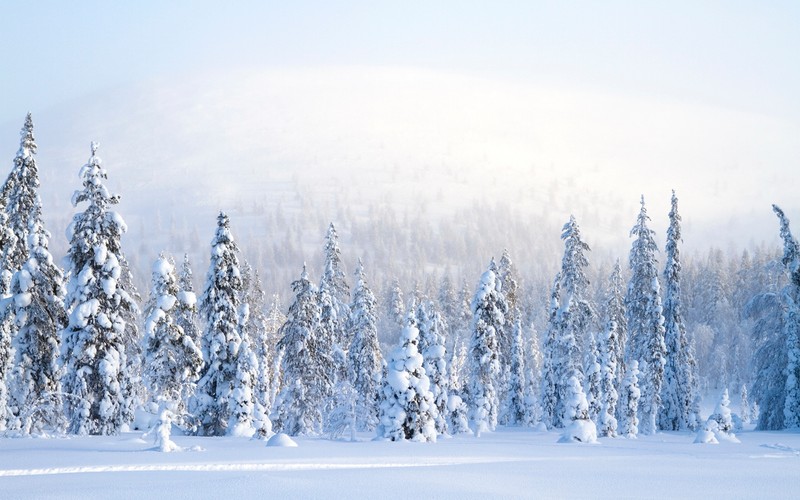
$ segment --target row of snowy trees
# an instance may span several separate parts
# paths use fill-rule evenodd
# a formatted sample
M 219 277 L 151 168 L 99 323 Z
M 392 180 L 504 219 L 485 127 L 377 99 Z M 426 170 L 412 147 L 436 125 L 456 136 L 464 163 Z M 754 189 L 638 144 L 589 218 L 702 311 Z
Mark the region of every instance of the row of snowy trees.
M 481 276 L 475 293 L 457 293 L 446 279 L 434 301 L 416 286 L 407 304 L 396 281 L 383 301 L 383 315 L 359 260 L 351 293 L 343 266 L 336 228 L 331 224 L 325 237 L 323 275 L 317 287 L 305 267 L 293 285 L 294 299 L 285 317 L 276 301 L 268 309 L 258 273 L 241 261 L 227 215 L 220 213 L 211 247 L 209 269 L 199 302 L 195 295 L 190 264 L 185 256 L 178 272 L 171 256 L 161 254 L 153 267 L 150 293 L 142 311 L 121 242 L 126 223 L 111 209 L 120 199 L 105 188 L 106 173 L 93 143 L 89 160 L 80 172 L 83 187 L 73 195 L 73 204 L 87 204 L 70 225 L 66 273 L 53 262 L 41 216 L 32 121 L 28 115 L 12 171 L 2 188 L 0 223 L 2 310 L 0 329 L 0 423 L 11 432 L 25 434 L 48 431 L 97 434 L 116 433 L 135 422 L 138 409 L 155 416 L 169 410 L 188 431 L 206 435 L 328 434 L 374 430 L 382 438 L 432 441 L 443 434 L 492 431 L 498 424 L 562 426 L 570 439 L 592 439 L 595 422 L 601 436 L 634 435 L 639 431 L 695 429 L 700 422 L 698 369 L 683 307 L 680 219 L 674 192 L 663 273 L 657 268 L 657 248 L 643 201 L 634 229 L 627 290 L 619 262 L 613 269 L 600 307 L 588 279 L 588 248 L 573 217 L 563 228 L 563 262 L 552 286 L 541 355 L 530 306 L 508 251 Z M 782 294 L 757 293 L 745 309 L 755 331 L 756 374 L 752 392 L 761 407 L 760 428 L 777 428 L 798 426 L 797 271 L 797 246 L 783 213 L 778 209 L 790 282 Z M 379 342 L 380 333 L 400 340 L 385 362 Z
M 624 292 L 620 264 L 616 264 L 609 278 L 603 311 L 592 302 L 587 275 L 589 246 L 582 240 L 579 227 L 573 216 L 564 227 L 562 235 L 565 245 L 561 269 L 555 280 L 551 295 L 550 317 L 544 349 L 544 371 L 542 377 L 542 403 L 543 421 L 550 427 L 568 427 L 576 420 L 593 420 L 597 425 L 601 436 L 616 436 L 620 422 L 625 435 L 636 435 L 640 429 L 646 433 L 654 433 L 657 429 L 670 430 L 695 429 L 699 422 L 699 398 L 695 360 L 682 315 L 681 293 L 680 224 L 676 197 L 673 192 L 666 249 L 666 264 L 660 281 L 656 258 L 657 248 L 643 199 L 640 212 L 631 233 L 634 238 L 629 258 L 630 278 Z M 662 301 L 662 282 L 665 289 Z

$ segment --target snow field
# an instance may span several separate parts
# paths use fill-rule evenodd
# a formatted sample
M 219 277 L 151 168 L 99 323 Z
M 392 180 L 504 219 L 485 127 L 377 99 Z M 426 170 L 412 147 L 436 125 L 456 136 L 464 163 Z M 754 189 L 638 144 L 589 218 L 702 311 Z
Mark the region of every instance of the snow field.
M 601 439 L 595 445 L 557 444 L 559 433 L 502 427 L 479 438 L 464 436 L 438 440 L 436 444 L 372 441 L 371 434 L 360 434 L 358 443 L 315 438 L 296 438 L 298 448 L 267 447 L 263 441 L 232 438 L 171 437 L 185 452 L 161 453 L 137 432 L 111 437 L 75 437 L 60 439 L 0 439 L 0 490 L 3 498 L 218 498 L 221 494 L 229 497 L 318 498 L 769 498 L 787 498 L 787 489 L 800 470 L 800 433 L 746 431 L 738 434 L 742 444 L 723 442 L 717 445 L 693 444 L 693 433 L 669 432 L 634 439 Z

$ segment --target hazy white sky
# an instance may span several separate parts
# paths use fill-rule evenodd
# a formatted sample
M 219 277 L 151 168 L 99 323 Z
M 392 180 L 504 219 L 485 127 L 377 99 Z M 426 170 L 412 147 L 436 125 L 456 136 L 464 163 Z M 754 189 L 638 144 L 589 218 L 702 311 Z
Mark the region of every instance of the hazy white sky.
M 28 109 L 39 111 L 56 102 L 111 86 L 203 68 L 221 72 L 236 66 L 279 67 L 331 65 L 384 65 L 471 72 L 500 79 L 508 78 L 634 93 L 670 96 L 785 117 L 797 122 L 800 115 L 800 100 L 795 97 L 800 84 L 800 3 L 795 1 L 554 2 L 522 1 L 386 1 L 287 1 L 148 1 L 126 2 L 90 1 L 13 1 L 0 4 L 0 58 L 3 68 L 0 84 L 0 121 L 15 120 Z
M 426 1 L 227 2 L 211 1 L 49 1 L 0 3 L 0 132 L 8 161 L 16 150 L 17 131 L 27 110 L 51 120 L 36 121 L 45 139 L 49 127 L 65 126 L 47 113 L 54 108 L 73 110 L 69 104 L 137 85 L 157 87 L 174 80 L 170 90 L 214 86 L 217 77 L 226 82 L 219 93 L 235 89 L 235 75 L 267 71 L 261 105 L 304 106 L 304 96 L 279 82 L 307 76 L 294 87 L 322 93 L 307 101 L 326 105 L 327 82 L 376 82 L 371 96 L 354 85 L 329 94 L 345 101 L 352 117 L 340 108 L 301 110 L 310 118 L 292 123 L 298 133 L 292 138 L 302 145 L 310 123 L 329 123 L 332 130 L 352 125 L 362 110 L 378 115 L 388 130 L 415 129 L 408 116 L 427 116 L 425 125 L 454 123 L 456 133 L 469 115 L 469 133 L 451 134 L 428 150 L 388 133 L 386 140 L 434 157 L 443 143 L 466 154 L 474 147 L 476 133 L 486 138 L 489 159 L 501 153 L 509 164 L 516 149 L 519 164 L 567 165 L 575 172 L 590 168 L 598 183 L 629 182 L 618 194 L 630 203 L 630 216 L 609 231 L 623 236 L 634 219 L 639 193 L 658 196 L 658 210 L 665 213 L 671 187 L 679 190 L 689 223 L 707 208 L 715 212 L 702 221 L 706 226 L 743 231 L 744 222 L 767 231 L 756 234 L 756 240 L 778 231 L 768 204 L 778 202 L 794 217 L 800 205 L 793 188 L 800 183 L 800 1 L 554 2 L 548 1 Z M 95 138 L 104 143 L 113 133 L 87 129 L 63 131 L 59 140 L 82 145 Z M 113 99 L 101 102 L 83 121 L 97 116 L 100 125 L 114 124 Z M 164 96 L 146 102 L 151 113 L 137 126 L 148 130 L 163 112 Z M 380 103 L 395 94 L 405 79 L 420 95 L 403 94 L 402 109 Z M 196 118 L 221 123 L 227 96 Z M 136 130 L 136 104 L 125 103 L 127 127 L 118 131 Z M 435 99 L 449 100 L 440 108 L 453 116 L 436 117 Z M 347 143 L 348 155 L 358 155 L 359 136 Z M 272 109 L 252 109 L 253 124 Z M 212 126 L 208 126 L 199 142 L 213 141 Z M 295 109 L 282 109 L 274 118 L 295 116 Z M 111 144 L 105 155 L 122 152 Z M 149 169 L 146 160 L 127 158 Z M 429 72 L 434 86 L 425 87 Z M 377 128 L 364 124 L 374 137 Z M 416 105 L 427 108 L 405 113 Z M 731 213 L 722 223 L 719 213 Z

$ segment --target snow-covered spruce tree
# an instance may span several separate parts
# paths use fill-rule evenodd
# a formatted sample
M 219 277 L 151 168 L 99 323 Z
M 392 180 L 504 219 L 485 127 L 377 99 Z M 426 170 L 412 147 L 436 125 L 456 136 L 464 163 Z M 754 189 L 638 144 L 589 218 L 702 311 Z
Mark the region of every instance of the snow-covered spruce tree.
M 403 328 L 405 321 L 405 304 L 402 289 L 400 286 L 398 278 L 394 277 L 391 283 L 387 294 L 386 295 L 386 305 L 385 310 L 387 311 L 388 323 L 399 328 Z M 392 328 L 387 327 L 387 330 Z
M 512 315 L 515 319 L 513 327 L 513 342 L 511 352 L 509 370 L 509 380 L 506 399 L 503 406 L 503 411 L 507 425 L 518 426 L 525 424 L 527 420 L 527 416 L 530 412 L 527 406 L 525 391 L 526 387 L 525 368 L 525 359 L 524 354 L 525 344 L 523 334 L 523 329 L 519 311 Z
M 126 356 L 126 363 L 123 369 L 127 376 L 123 378 L 122 391 L 124 404 L 122 408 L 123 421 L 129 423 L 134 421 L 136 409 L 145 402 L 145 388 L 143 382 L 143 343 L 138 326 L 141 320 L 141 313 L 138 307 L 142 300 L 134 284 L 130 266 L 123 254 L 119 256 L 120 276 L 117 282 L 117 288 L 126 292 L 133 307 L 123 307 L 120 311 L 120 318 L 124 324 L 123 337 Z
M 551 289 L 547 329 L 543 352 L 541 395 L 542 422 L 549 428 L 561 426 L 561 418 L 558 412 L 560 404 L 560 395 L 558 391 L 558 378 L 560 370 L 561 357 L 558 342 L 559 327 L 556 320 L 560 299 L 561 274 L 557 273 Z
M 202 349 L 205 367 L 189 408 L 197 422 L 196 434 L 207 436 L 220 436 L 226 434 L 231 416 L 231 397 L 237 380 L 238 362 L 237 358 L 241 341 L 239 319 L 239 309 L 242 284 L 237 254 L 238 249 L 230 230 L 230 222 L 227 215 L 220 211 L 217 220 L 217 228 L 211 244 L 210 263 L 205 286 L 200 302 L 200 311 L 205 320 Z
M 498 331 L 498 344 L 500 356 L 501 372 L 506 374 L 510 369 L 513 345 L 514 341 L 512 329 L 516 319 L 519 290 L 516 268 L 511 260 L 509 252 L 505 249 L 498 264 L 497 273 L 497 282 L 499 285 L 499 291 L 504 295 L 508 310 L 506 314 L 506 323 L 509 328 L 503 328 L 502 333 Z
M 721 432 L 730 433 L 733 429 L 733 422 L 731 412 L 729 407 L 730 403 L 729 397 L 727 389 L 724 389 L 716 406 L 713 414 L 709 416 L 709 420 L 714 420 L 717 424 L 716 428 Z
M 458 298 L 456 292 L 449 275 L 445 272 L 440 286 L 438 296 L 438 305 L 448 327 L 447 338 L 447 346 L 449 352 L 453 353 L 453 341 L 460 333 L 460 323 Z
M 328 368 L 331 363 L 330 354 L 320 349 L 317 333 L 320 317 L 320 309 L 316 287 L 310 281 L 304 264 L 300 278 L 291 284 L 296 297 L 289 309 L 287 320 L 278 332 L 281 338 L 277 347 L 283 351 L 281 370 L 282 374 L 281 389 L 273 405 L 271 417 L 275 432 L 284 432 L 292 436 L 318 434 L 322 431 L 323 406 L 332 391 L 333 384 Z
M 752 337 L 754 352 L 752 361 L 754 377 L 752 388 L 752 393 L 760 408 L 759 416 L 754 418 L 757 422 L 757 430 L 779 430 L 784 428 L 784 414 L 786 390 L 786 373 L 787 359 L 784 323 L 784 311 L 776 285 L 771 289 L 758 294 L 751 298 L 744 308 L 743 317 L 753 322 Z
M 18 332 L 14 340 L 15 361 L 13 377 L 15 382 L 11 406 L 15 409 L 16 421 L 9 426 L 25 435 L 43 432 L 48 429 L 62 432 L 63 409 L 61 394 L 60 333 L 66 326 L 68 318 L 64 306 L 65 288 L 63 275 L 59 266 L 55 265 L 48 249 L 49 232 L 44 229 L 41 217 L 41 207 L 37 196 L 30 218 L 31 228 L 28 239 L 28 259 L 14 276 L 11 288 Z
M 605 313 L 605 329 L 600 335 L 598 346 L 600 360 L 601 409 L 598 421 L 598 432 L 601 437 L 615 437 L 617 433 L 617 421 L 616 416 L 619 393 L 618 389 L 622 386 L 619 374 L 623 369 L 620 362 L 621 354 L 619 337 L 624 335 L 624 306 L 622 302 L 622 283 L 619 262 L 617 261 L 610 277 L 608 286 Z
M 247 340 L 247 347 L 252 353 L 255 358 L 255 372 L 252 376 L 252 389 L 254 409 L 254 424 L 258 437 L 265 438 L 271 434 L 271 423 L 268 418 L 272 403 L 271 392 L 272 381 L 271 376 L 272 371 L 271 366 L 274 361 L 274 342 L 268 332 L 268 323 L 266 312 L 265 294 L 258 271 L 253 269 L 247 287 L 243 292 L 243 301 L 240 321 L 243 341 Z M 245 369 L 246 365 L 254 362 L 248 359 L 240 359 L 240 369 Z
M 445 341 L 444 336 L 447 326 L 441 314 L 436 308 L 432 301 L 426 302 L 422 301 L 417 308 L 419 320 L 419 350 L 423 357 L 423 366 L 430 382 L 430 387 L 438 413 L 435 418 L 436 433 L 441 434 L 447 434 L 447 425 L 446 416 L 448 397 L 448 388 Z
M 664 430 L 683 430 L 694 428 L 695 420 L 692 416 L 692 403 L 697 395 L 692 392 L 691 380 L 692 374 L 697 368 L 686 332 L 683 316 L 681 298 L 681 263 L 678 245 L 681 240 L 680 216 L 678 212 L 677 198 L 673 190 L 671 210 L 669 214 L 670 225 L 667 232 L 666 255 L 666 263 L 664 274 L 665 291 L 664 296 L 664 321 L 666 354 L 663 379 L 662 396 L 662 406 L 659 416 L 659 427 Z
M 270 382 L 269 404 L 266 406 L 271 409 L 280 388 L 280 382 L 282 379 L 282 371 L 281 367 L 283 358 L 283 349 L 279 347 L 280 335 L 280 330 L 288 318 L 282 311 L 279 295 L 275 294 L 270 303 L 266 317 L 266 336 L 270 350 L 271 357 L 267 366 L 269 373 L 268 375 Z
M 370 412 L 371 409 L 362 407 L 363 400 L 353 385 L 348 379 L 336 383 L 331 399 L 332 403 L 329 405 L 331 409 L 325 419 L 324 428 L 325 433 L 333 440 L 340 439 L 349 429 L 350 441 L 355 441 L 358 428 L 358 420 L 364 420 L 364 412 Z M 376 416 L 373 420 L 377 420 Z
M 612 346 L 614 350 L 614 356 L 617 361 L 617 375 L 616 388 L 621 387 L 626 368 L 625 361 L 626 345 L 628 334 L 628 330 L 627 317 L 624 298 L 625 293 L 625 289 L 622 277 L 620 262 L 617 260 L 610 276 L 607 294 L 606 312 L 607 326 L 609 321 L 613 321 L 615 325 L 615 342 Z
M 469 420 L 475 435 L 479 437 L 483 431 L 494 431 L 497 424 L 499 402 L 498 397 L 497 382 L 500 371 L 498 352 L 497 330 L 502 328 L 507 307 L 501 293 L 497 290 L 495 273 L 490 269 L 495 265 L 493 260 L 488 270 L 483 273 L 472 303 L 473 318 L 472 327 L 472 336 L 468 359 L 469 372 L 468 393 Z
M 525 378 L 526 384 L 524 392 L 525 402 L 524 406 L 526 411 L 524 425 L 529 427 L 533 427 L 543 422 L 540 393 L 542 380 L 542 356 L 538 342 L 538 334 L 532 324 L 524 352 L 524 357 Z
M 9 389 L 8 384 L 11 373 L 14 356 L 12 341 L 16 330 L 10 304 L 7 299 L 9 298 L 12 273 L 10 268 L 11 254 L 14 250 L 16 238 L 8 225 L 8 219 L 6 213 L 0 209 L 0 260 L 0 297 L 3 301 L 0 310 L 0 431 L 5 430 L 7 421 L 14 416 L 9 406 Z
M 29 256 L 28 240 L 30 232 L 35 225 L 31 222 L 36 215 L 36 207 L 41 205 L 40 198 L 38 192 L 39 184 L 38 169 L 35 157 L 37 149 L 33 133 L 33 121 L 29 112 L 20 133 L 21 138 L 19 149 L 14 159 L 14 166 L 4 186 L 7 190 L 4 194 L 5 211 L 8 215 L 8 225 L 12 232 L 16 236 L 13 249 L 9 253 L 9 269 L 16 271 L 28 260 Z
M 171 259 L 162 254 L 153 265 L 150 297 L 145 307 L 145 380 L 149 390 L 150 412 L 157 415 L 164 407 L 179 417 L 185 414 L 189 397 L 193 394 L 203 366 L 203 357 L 200 349 L 178 323 L 176 318 L 179 290 L 175 269 Z
M 783 323 L 786 357 L 787 361 L 786 370 L 784 413 L 784 428 L 800 428 L 800 246 L 790 231 L 788 219 L 779 207 L 773 204 L 773 210 L 780 220 L 780 235 L 784 242 L 784 252 L 782 261 L 789 275 L 789 281 L 782 294 L 784 308 Z
M 588 405 L 589 418 L 596 422 L 602 409 L 601 374 L 600 355 L 597 343 L 592 332 L 588 332 L 587 350 L 585 358 L 586 388 L 586 394 Z
M 347 325 L 350 313 L 349 308 L 349 286 L 347 285 L 338 243 L 338 237 L 334 224 L 330 223 L 326 237 L 324 250 L 325 258 L 324 269 L 320 282 L 319 290 L 320 312 L 320 322 L 319 333 L 321 348 L 329 349 L 334 363 L 330 367 L 333 380 L 347 378 L 347 370 L 346 349 L 349 345 L 351 340 L 347 333 Z
M 255 387 L 257 382 L 259 365 L 251 344 L 248 332 L 244 327 L 248 321 L 249 308 L 243 303 L 240 308 L 239 325 L 240 330 L 239 335 L 241 340 L 235 356 L 236 370 L 232 391 L 228 400 L 228 407 L 229 419 L 226 433 L 231 436 L 242 437 L 251 437 L 257 430 L 260 438 L 268 437 L 272 432 L 271 422 L 266 415 L 264 407 L 255 398 Z
M 641 394 L 638 383 L 638 361 L 632 360 L 628 364 L 622 386 L 621 396 L 622 412 L 621 431 L 624 436 L 630 438 L 635 438 L 638 434 L 638 407 Z
M 197 299 L 194 289 L 192 268 L 189 259 L 188 254 L 184 254 L 184 257 L 178 277 L 178 288 L 177 301 L 175 313 L 175 321 L 178 326 L 183 329 L 184 335 L 191 339 L 195 346 L 202 347 L 202 340 L 198 323 L 198 316 Z
M 569 221 L 564 225 L 561 237 L 565 245 L 561 271 L 560 301 L 554 317 L 557 339 L 558 364 L 555 378 L 559 404 L 556 408 L 556 414 L 561 420 L 561 426 L 571 425 L 572 419 L 567 416 L 568 410 L 566 406 L 572 393 L 570 378 L 574 376 L 582 385 L 584 381 L 584 373 L 580 354 L 582 345 L 587 343 L 595 316 L 594 309 L 589 300 L 589 281 L 585 272 L 589 264 L 585 254 L 590 248 L 581 238 L 580 229 L 573 215 Z
M 356 406 L 365 409 L 356 415 L 356 430 L 373 431 L 378 423 L 379 396 L 382 386 L 381 377 L 385 363 L 381 353 L 377 335 L 376 300 L 366 280 L 362 261 L 359 259 L 355 275 L 356 283 L 353 293 L 348 335 L 352 340 L 348 352 L 349 379 L 357 395 Z
M 418 349 L 419 332 L 413 308 L 408 314 L 406 327 L 402 331 L 400 345 L 393 351 L 387 366 L 387 373 L 382 392 L 382 400 L 380 408 L 380 423 L 378 427 L 378 437 L 394 441 L 411 440 L 409 441 L 435 442 L 437 437 L 436 424 L 437 410 L 433 395 L 430 390 L 430 382 L 423 366 L 423 358 Z
M 741 388 L 740 403 L 740 416 L 743 423 L 750 423 L 751 419 L 751 409 L 746 385 L 743 384 Z
M 785 394 L 783 410 L 784 428 L 791 429 L 800 427 L 800 246 L 789 228 L 789 220 L 780 208 L 776 205 L 772 205 L 772 209 L 779 218 L 783 243 L 783 264 L 788 274 L 789 282 L 784 288 L 782 293 L 783 315 L 783 334 L 786 344 L 784 348 L 786 353 L 785 388 Z
M 125 263 L 120 242 L 121 234 L 127 230 L 124 220 L 109 207 L 119 202 L 119 197 L 110 194 L 103 184 L 106 174 L 96 153 L 98 144 L 92 143 L 90 160 L 79 172 L 84 186 L 72 196 L 73 205 L 88 201 L 86 210 L 75 215 L 67 231 L 70 242 L 68 257 L 70 278 L 67 291 L 66 306 L 70 312 L 68 325 L 62 335 L 62 353 L 65 369 L 62 385 L 66 395 L 66 413 L 69 424 L 69 432 L 77 434 L 116 434 L 131 417 L 135 384 L 128 369 L 128 350 L 135 340 L 128 337 L 136 328 L 125 321 L 138 311 L 132 295 L 136 292 L 123 276 Z
M 640 406 L 641 422 L 641 431 L 645 434 L 653 434 L 657 431 L 656 422 L 661 406 L 661 392 L 665 362 L 664 321 L 656 257 L 657 248 L 654 238 L 654 232 L 646 226 L 649 219 L 642 196 L 640 212 L 630 234 L 636 238 L 632 245 L 630 256 L 631 276 L 625 301 L 629 329 L 628 360 L 637 360 L 644 375 L 642 386 L 642 401 Z

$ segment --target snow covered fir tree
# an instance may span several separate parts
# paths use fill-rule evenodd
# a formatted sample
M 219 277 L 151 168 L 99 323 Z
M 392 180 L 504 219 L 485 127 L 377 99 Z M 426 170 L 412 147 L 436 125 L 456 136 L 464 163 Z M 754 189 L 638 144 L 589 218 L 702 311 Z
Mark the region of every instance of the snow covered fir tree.
M 202 352 L 205 365 L 189 409 L 197 421 L 196 432 L 201 435 L 222 436 L 228 431 L 234 389 L 237 379 L 239 347 L 241 343 L 239 317 L 242 283 L 239 267 L 238 248 L 231 233 L 229 217 L 221 212 L 217 218 L 217 229 L 211 244 L 211 257 L 204 290 L 200 302 L 200 310 L 206 323 L 202 338 Z
M 135 382 L 126 368 L 130 345 L 140 339 L 125 339 L 131 330 L 126 328 L 125 313 L 138 310 L 130 289 L 126 289 L 126 284 L 122 279 L 124 257 L 121 246 L 121 237 L 127 228 L 120 215 L 110 209 L 119 202 L 119 197 L 108 192 L 103 183 L 107 175 L 97 154 L 98 143 L 92 143 L 90 160 L 79 171 L 84 187 L 73 194 L 73 205 L 88 202 L 86 210 L 75 215 L 68 232 L 70 243 L 68 258 L 70 266 L 66 305 L 70 312 L 68 325 L 64 331 L 62 348 L 65 370 L 62 390 L 70 396 L 64 399 L 70 432 L 78 434 L 116 434 L 128 423 L 125 409 L 135 404 L 130 399 L 135 392 L 131 387 Z
M 329 369 L 332 363 L 330 351 L 321 349 L 319 336 L 320 308 L 317 289 L 311 282 L 304 264 L 300 277 L 292 285 L 295 295 L 295 299 L 289 310 L 287 318 L 279 333 L 281 337 L 277 347 L 283 352 L 281 370 L 282 374 L 281 389 L 272 408 L 271 418 L 275 431 L 291 435 L 318 434 L 322 432 L 323 410 L 326 399 L 331 393 L 334 382 Z
M 382 391 L 378 437 L 394 441 L 411 441 L 436 442 L 437 436 L 436 423 L 438 412 L 434 396 L 430 389 L 430 381 L 423 366 L 424 361 L 419 349 L 419 333 L 415 311 L 411 310 L 407 317 L 407 323 L 401 334 L 400 344 L 393 352 L 387 364 L 387 372 Z
M 378 340 L 376 300 L 367 283 L 363 264 L 359 258 L 355 274 L 356 278 L 351 309 L 350 323 L 348 329 L 352 338 L 348 351 L 349 378 L 357 395 L 359 412 L 356 416 L 358 430 L 371 431 L 376 427 L 382 382 L 382 377 L 385 365 Z
M 631 275 L 625 300 L 629 333 L 627 359 L 639 361 L 639 369 L 642 373 L 642 400 L 639 407 L 641 424 L 640 431 L 644 434 L 654 434 L 657 430 L 657 418 L 662 406 L 661 392 L 663 382 L 666 351 L 663 309 L 661 297 L 661 287 L 658 280 L 657 263 L 656 258 L 657 246 L 654 239 L 654 231 L 648 227 L 649 217 L 642 197 L 640 210 L 636 223 L 629 234 L 635 238 L 630 253 L 630 263 Z
M 493 260 L 488 269 L 482 276 L 472 303 L 473 316 L 471 345 L 469 349 L 468 364 L 469 370 L 468 393 L 469 420 L 474 433 L 478 436 L 485 431 L 492 431 L 496 429 L 499 406 L 498 381 L 500 371 L 498 333 L 504 327 L 507 308 L 505 300 L 496 282 L 497 278 L 493 270 L 494 262 Z
M 176 315 L 180 303 L 178 299 L 180 292 L 178 279 L 175 273 L 175 267 L 170 258 L 163 255 L 154 263 L 150 297 L 145 307 L 145 379 L 148 385 L 151 406 L 149 410 L 154 414 L 159 414 L 162 408 L 168 409 L 173 415 L 182 416 L 186 413 L 186 403 L 195 391 L 197 381 L 203 368 L 203 359 L 201 350 L 178 322 Z

